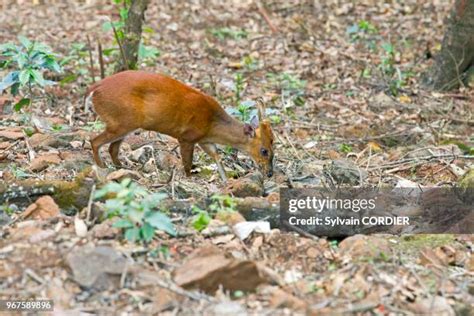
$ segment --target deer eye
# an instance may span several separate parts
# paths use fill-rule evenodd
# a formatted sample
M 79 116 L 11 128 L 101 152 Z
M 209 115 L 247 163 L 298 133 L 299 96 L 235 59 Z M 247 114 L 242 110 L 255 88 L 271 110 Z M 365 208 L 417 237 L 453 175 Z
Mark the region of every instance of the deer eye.
M 264 148 L 261 148 L 260 152 L 262 156 L 266 157 L 267 155 L 268 157 L 268 150 Z

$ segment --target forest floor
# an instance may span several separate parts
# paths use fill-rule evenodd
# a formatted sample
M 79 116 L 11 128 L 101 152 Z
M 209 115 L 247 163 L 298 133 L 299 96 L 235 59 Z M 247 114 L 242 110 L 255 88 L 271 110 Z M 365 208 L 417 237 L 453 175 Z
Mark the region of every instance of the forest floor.
M 48 44 L 63 62 L 64 73 L 48 78 L 59 82 L 34 102 L 29 122 L 9 108 L 10 95 L 0 95 L 0 176 L 2 193 L 14 186 L 52 186 L 57 190 L 50 199 L 45 191 L 29 193 L 27 198 L 8 201 L 6 196 L 1 198 L 0 222 L 0 298 L 54 298 L 56 311 L 99 312 L 106 314 L 114 311 L 193 315 L 300 314 L 335 314 L 386 315 L 392 314 L 469 315 L 474 307 L 474 275 L 473 236 L 468 234 L 406 235 L 372 235 L 333 239 L 273 229 L 263 233 L 255 232 L 241 241 L 233 225 L 244 220 L 240 215 L 212 219 L 208 228 L 200 232 L 191 227 L 191 206 L 252 209 L 255 203 L 271 210 L 278 210 L 280 187 L 302 188 L 332 183 L 331 171 L 341 165 L 363 174 L 352 184 L 373 186 L 388 185 L 439 186 L 473 182 L 474 116 L 473 90 L 467 86 L 449 93 L 425 92 L 420 86 L 423 72 L 429 68 L 440 46 L 450 3 L 441 1 L 420 2 L 344 1 L 268 1 L 264 9 L 269 21 L 252 1 L 192 1 L 186 2 L 153 1 L 146 14 L 145 47 L 140 69 L 165 73 L 215 97 L 227 109 L 239 109 L 237 116 L 245 121 L 253 116 L 252 100 L 264 98 L 275 135 L 275 175 L 269 179 L 259 179 L 250 159 L 242 153 L 233 156 L 223 147 L 224 166 L 231 179 L 227 185 L 221 183 L 214 162 L 198 148 L 195 154 L 195 174 L 188 179 L 182 171 L 177 141 L 151 132 L 138 132 L 128 136 L 121 148 L 122 170 L 94 168 L 89 140 L 103 128 L 95 113 L 83 109 L 84 94 L 92 79 L 89 65 L 88 36 L 97 61 L 96 42 L 100 40 L 104 49 L 107 74 L 111 74 L 118 54 L 112 31 L 102 28 L 106 18 L 119 19 L 115 6 L 72 1 L 50 4 L 3 5 L 0 15 L 0 43 L 16 42 L 18 34 Z M 177 237 L 159 233 L 150 243 L 128 242 L 110 220 L 98 221 L 104 204 L 91 198 L 104 183 L 129 177 L 151 192 L 166 192 Z M 110 163 L 106 149 L 101 155 Z

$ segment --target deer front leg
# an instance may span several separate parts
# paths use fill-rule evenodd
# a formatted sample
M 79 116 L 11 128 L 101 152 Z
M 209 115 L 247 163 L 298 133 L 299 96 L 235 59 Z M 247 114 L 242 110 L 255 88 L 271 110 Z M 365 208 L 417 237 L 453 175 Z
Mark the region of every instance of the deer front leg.
M 192 165 L 193 155 L 195 144 L 193 143 L 184 142 L 180 142 L 180 150 L 182 162 L 183 163 L 184 169 L 186 176 L 191 176 Z
M 218 153 L 215 144 L 209 143 L 199 143 L 199 145 L 210 157 L 214 159 L 217 165 L 218 171 L 221 178 L 224 183 L 227 182 L 227 178 Z

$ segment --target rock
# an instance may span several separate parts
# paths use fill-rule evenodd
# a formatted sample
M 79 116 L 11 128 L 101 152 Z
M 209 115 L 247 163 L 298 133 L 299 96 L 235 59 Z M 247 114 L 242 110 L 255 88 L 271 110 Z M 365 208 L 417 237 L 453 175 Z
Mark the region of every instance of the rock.
M 273 292 L 269 302 L 270 307 L 275 308 L 289 308 L 293 310 L 301 311 L 306 309 L 306 303 L 302 300 L 290 294 L 290 293 L 279 288 L 276 288 Z
M 156 158 L 157 159 L 156 163 L 159 169 L 166 171 L 171 171 L 177 167 L 180 168 L 181 164 L 180 159 L 174 155 L 166 151 L 160 151 Z
M 140 174 L 137 171 L 125 169 L 121 169 L 114 171 L 107 175 L 106 179 L 109 181 L 119 181 L 125 178 L 130 178 L 134 180 L 137 180 L 141 178 Z
M 467 188 L 474 189 L 474 167 L 472 167 L 469 171 L 465 173 L 461 180 L 459 181 L 459 185 L 463 188 Z
M 346 159 L 339 159 L 333 161 L 329 166 L 325 166 L 325 172 L 333 179 L 339 184 L 343 183 L 353 185 L 359 185 L 363 183 L 368 176 L 368 172 L 360 168 L 351 161 Z
M 58 154 L 46 154 L 36 157 L 30 164 L 30 170 L 34 172 L 39 172 L 45 169 L 50 165 L 53 164 L 58 164 L 62 161 Z
M 40 149 L 38 148 L 44 149 L 48 147 L 55 147 L 59 144 L 58 142 L 58 138 L 54 137 L 50 134 L 35 133 L 28 139 L 30 143 L 31 146 L 36 149 Z
M 0 210 L 0 227 L 4 226 L 5 225 L 10 222 L 11 219 L 9 215 L 7 214 L 2 210 Z
M 473 272 L 474 272 L 474 257 L 472 254 L 469 258 L 469 259 L 465 267 L 468 271 Z
M 50 195 L 46 195 L 37 199 L 36 202 L 28 206 L 28 208 L 23 212 L 22 216 L 25 220 L 25 218 L 41 219 L 46 219 L 60 215 L 60 210 L 58 206 Z
M 26 136 L 25 135 L 22 131 L 10 130 L 0 130 L 0 138 L 6 139 L 9 140 L 17 140 L 22 138 Z
M 388 257 L 391 255 L 392 251 L 388 241 L 380 237 L 372 236 L 359 235 L 355 235 L 345 239 L 341 242 L 339 246 L 339 250 L 342 255 L 347 255 L 355 259 L 383 259 Z
M 224 315 L 233 316 L 244 316 L 248 315 L 246 308 L 239 303 L 230 301 L 224 301 L 226 302 L 221 302 L 208 308 L 206 314 L 216 316 Z
M 407 305 L 408 309 L 415 313 L 417 315 L 435 315 L 454 316 L 455 314 L 454 310 L 450 305 L 447 299 L 441 296 L 434 296 L 436 297 L 431 297 L 417 300 L 416 302 Z
M 31 235 L 28 241 L 31 243 L 38 243 L 42 241 L 47 240 L 55 236 L 56 234 L 56 232 L 54 230 L 50 229 L 45 229 L 47 230 L 42 230 L 35 233 L 36 234 Z
M 280 193 L 278 192 L 271 192 L 266 198 L 269 203 L 274 204 L 279 204 L 280 202 Z
M 237 179 L 229 179 L 228 184 L 224 190 L 225 194 L 229 194 L 235 197 L 255 197 L 262 196 L 264 192 L 263 183 L 261 177 L 256 175 L 252 175 Z
M 457 145 L 453 144 L 448 144 L 446 145 L 438 146 L 434 147 L 430 147 L 410 152 L 406 155 L 406 157 L 411 158 L 415 158 L 431 156 L 436 155 L 463 155 L 462 151 Z
M 233 227 L 234 233 L 240 238 L 238 239 L 244 240 L 249 237 L 252 232 L 255 232 L 267 234 L 271 232 L 270 225 L 270 223 L 266 221 L 257 221 L 253 222 L 249 221 L 244 221 L 246 222 L 241 222 L 234 225 Z
M 382 110 L 389 108 L 393 108 L 396 107 L 396 102 L 391 98 L 383 92 L 380 92 L 372 98 L 371 99 L 369 103 L 371 108 L 375 109 Z
M 3 150 L 13 145 L 11 144 L 13 143 L 6 141 L 2 142 L 0 142 L 0 149 Z
M 131 152 L 130 156 L 129 156 L 132 161 L 144 164 L 153 157 L 153 147 L 150 145 L 145 145 Z
M 102 239 L 112 239 L 116 237 L 120 234 L 120 228 L 112 227 L 113 221 L 109 220 L 107 220 L 95 226 L 91 229 L 92 236 L 95 238 Z
M 210 246 L 198 249 L 188 258 L 185 263 L 174 271 L 174 281 L 179 285 L 187 289 L 199 289 L 208 293 L 213 294 L 221 285 L 225 290 L 232 291 L 240 290 L 245 291 L 253 291 L 259 285 L 270 281 L 268 277 L 260 267 L 255 262 L 247 260 L 239 260 L 223 252 L 218 248 L 214 246 Z
M 232 226 L 238 223 L 246 221 L 244 217 L 238 212 L 234 211 L 218 211 L 216 214 L 215 219 L 219 220 L 226 224 L 230 226 Z
M 66 258 L 67 263 L 71 269 L 73 274 L 74 280 L 82 286 L 99 290 L 105 290 L 109 288 L 117 288 L 119 285 L 121 276 L 125 270 L 131 263 L 126 260 L 123 256 L 112 248 L 103 246 L 96 247 L 90 246 L 83 246 L 68 254 Z

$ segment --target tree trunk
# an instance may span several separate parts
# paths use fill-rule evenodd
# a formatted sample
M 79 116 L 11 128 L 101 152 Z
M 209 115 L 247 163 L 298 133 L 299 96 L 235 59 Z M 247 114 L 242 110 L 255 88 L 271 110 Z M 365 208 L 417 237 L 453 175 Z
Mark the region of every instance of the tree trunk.
M 128 15 L 124 31 L 124 38 L 122 44 L 123 48 L 123 52 L 127 65 L 125 65 L 123 59 L 120 59 L 115 71 L 117 72 L 129 69 L 136 69 L 138 60 L 138 52 L 141 39 L 142 29 L 142 25 L 145 17 L 144 15 L 150 0 L 132 0 L 128 11 Z
M 443 39 L 442 48 L 436 59 L 432 68 L 425 74 L 423 82 L 426 87 L 435 90 L 448 90 L 459 87 L 463 82 L 466 77 L 467 70 L 473 65 L 474 57 L 474 0 L 456 0 L 448 21 L 448 27 Z

